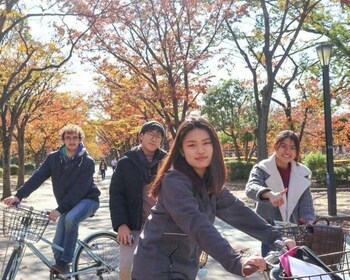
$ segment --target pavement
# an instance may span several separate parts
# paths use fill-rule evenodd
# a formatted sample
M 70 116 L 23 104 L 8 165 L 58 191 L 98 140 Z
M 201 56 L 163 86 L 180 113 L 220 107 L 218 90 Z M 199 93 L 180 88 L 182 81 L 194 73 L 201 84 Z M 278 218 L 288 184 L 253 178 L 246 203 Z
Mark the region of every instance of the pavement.
M 83 239 L 94 231 L 104 230 L 108 230 L 112 231 L 109 213 L 108 202 L 108 193 L 112 169 L 110 167 L 106 174 L 106 177 L 103 181 L 97 171 L 95 180 L 101 191 L 100 203 L 100 207 L 95 216 L 84 221 L 80 227 L 79 238 Z M 250 254 L 259 254 L 260 250 L 260 242 L 228 225 L 220 220 L 216 220 L 215 225 L 222 235 L 229 241 L 233 248 L 246 251 Z M 40 280 L 49 279 L 49 269 L 34 255 L 33 255 L 28 248 L 22 261 L 20 270 L 16 278 L 18 280 Z M 49 179 L 29 197 L 22 202 L 40 210 L 50 210 L 56 208 L 56 203 L 52 193 L 51 181 Z M 209 256 L 207 264 L 200 272 L 198 278 L 201 280 L 207 279 L 216 280 L 229 278 L 235 280 L 244 278 L 232 274 L 228 272 L 216 261 Z M 6 253 L 8 258 L 11 251 L 11 243 L 0 234 L 0 272 L 2 271 Z M 55 224 L 50 222 L 44 235 L 47 239 L 52 240 L 55 229 Z M 47 248 L 39 241 L 37 245 L 40 251 L 48 256 L 50 260 L 53 260 L 52 255 L 51 248 Z M 262 274 L 258 272 L 244 279 L 251 280 L 263 279 Z M 2 233 L 2 221 L 0 227 Z

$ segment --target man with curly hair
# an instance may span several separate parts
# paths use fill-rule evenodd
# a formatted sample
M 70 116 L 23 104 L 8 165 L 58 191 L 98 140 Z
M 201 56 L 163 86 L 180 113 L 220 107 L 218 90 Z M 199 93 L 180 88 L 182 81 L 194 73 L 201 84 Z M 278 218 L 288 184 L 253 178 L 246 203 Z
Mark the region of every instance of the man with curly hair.
M 53 242 L 63 248 L 62 252 L 53 247 L 54 256 L 56 264 L 51 267 L 52 272 L 60 274 L 64 274 L 69 272 L 69 265 L 72 260 L 78 235 L 78 230 L 80 222 L 93 215 L 99 206 L 99 200 L 100 192 L 94 182 L 95 162 L 88 154 L 82 142 L 85 136 L 83 131 L 78 125 L 69 124 L 60 130 L 60 137 L 62 141 L 62 146 L 57 150 L 49 154 L 41 165 L 16 193 L 15 195 L 4 199 L 4 203 L 8 205 L 18 202 L 27 197 L 47 180 L 51 177 L 54 195 L 58 206 L 50 212 L 49 218 L 54 221 L 58 220 L 55 236 Z

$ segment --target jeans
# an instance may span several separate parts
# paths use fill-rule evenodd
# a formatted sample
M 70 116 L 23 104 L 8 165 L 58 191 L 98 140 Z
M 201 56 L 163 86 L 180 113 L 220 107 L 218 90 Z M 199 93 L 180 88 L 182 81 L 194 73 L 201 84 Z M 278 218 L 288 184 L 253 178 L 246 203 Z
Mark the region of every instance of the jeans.
M 262 257 L 266 257 L 271 250 L 271 248 L 266 244 L 262 243 L 261 248 L 261 255 Z
M 99 206 L 99 202 L 94 200 L 88 199 L 82 199 L 77 205 L 68 212 L 61 215 L 58 221 L 54 238 L 53 243 L 63 248 L 63 252 L 53 247 L 52 249 L 54 254 L 54 257 L 56 261 L 56 265 L 63 267 L 72 261 L 77 242 L 78 236 L 79 223 L 87 218 L 91 216 L 95 213 Z

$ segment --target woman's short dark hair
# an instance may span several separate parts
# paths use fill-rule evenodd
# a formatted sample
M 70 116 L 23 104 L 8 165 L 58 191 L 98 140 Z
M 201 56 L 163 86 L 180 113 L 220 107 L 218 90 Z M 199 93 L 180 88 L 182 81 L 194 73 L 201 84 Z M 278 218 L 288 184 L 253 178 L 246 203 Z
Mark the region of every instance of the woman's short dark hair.
M 283 130 L 277 134 L 274 145 L 274 148 L 275 150 L 279 148 L 282 143 L 283 140 L 287 138 L 289 138 L 293 141 L 297 151 L 296 156 L 294 160 L 297 162 L 300 162 L 301 160 L 300 141 L 298 136 L 294 131 L 290 130 Z
M 211 139 L 213 147 L 213 154 L 211 163 L 206 172 L 210 184 L 207 189 L 209 193 L 217 194 L 222 191 L 223 186 L 226 180 L 226 172 L 221 145 L 219 139 L 215 130 L 209 122 L 203 118 L 199 117 L 200 118 L 192 118 L 184 121 L 179 127 L 174 141 L 168 154 L 159 170 L 151 188 L 151 195 L 156 198 L 158 196 L 161 189 L 161 182 L 164 175 L 171 167 L 177 168 L 183 160 L 181 153 L 181 151 L 184 139 L 189 132 L 196 128 L 203 129 L 207 131 Z M 188 165 L 188 168 L 193 168 Z

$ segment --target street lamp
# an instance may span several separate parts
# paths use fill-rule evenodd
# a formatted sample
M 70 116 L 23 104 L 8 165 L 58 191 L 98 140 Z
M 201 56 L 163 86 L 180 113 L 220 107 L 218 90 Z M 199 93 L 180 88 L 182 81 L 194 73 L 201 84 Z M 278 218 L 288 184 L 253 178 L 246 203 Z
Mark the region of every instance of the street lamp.
M 332 46 L 328 44 L 324 44 L 316 47 L 318 57 L 321 63 L 323 72 L 323 87 L 324 107 L 325 123 L 326 145 L 327 172 L 326 178 L 328 199 L 328 214 L 331 216 L 337 216 L 336 197 L 336 187 L 334 175 L 333 154 L 332 124 L 330 93 L 329 72 L 329 66 L 331 55 L 331 50 Z

